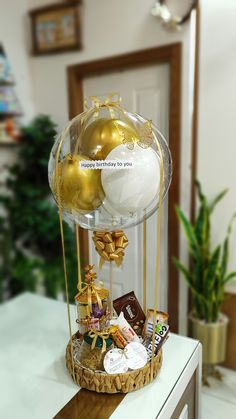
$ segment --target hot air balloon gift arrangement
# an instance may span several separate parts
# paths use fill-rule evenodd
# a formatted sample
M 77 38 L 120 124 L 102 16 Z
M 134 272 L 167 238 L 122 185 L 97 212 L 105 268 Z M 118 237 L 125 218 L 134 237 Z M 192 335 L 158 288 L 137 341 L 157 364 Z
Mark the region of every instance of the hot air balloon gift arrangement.
M 55 141 L 49 160 L 49 184 L 58 208 L 62 243 L 62 251 L 68 311 L 69 341 L 66 351 L 66 365 L 73 379 L 80 387 L 99 392 L 112 393 L 121 392 L 125 393 L 138 389 L 151 382 L 157 375 L 161 367 L 163 355 L 162 346 L 169 335 L 168 314 L 158 310 L 158 285 L 161 238 L 161 225 L 162 203 L 170 186 L 172 171 L 172 161 L 168 146 L 163 136 L 153 123 L 139 115 L 128 111 L 121 106 L 121 100 L 118 94 L 113 94 L 104 100 L 97 97 L 90 97 L 85 102 L 85 111 L 72 119 Z M 146 220 L 158 210 L 156 256 L 154 261 L 155 265 L 155 278 L 148 278 L 144 269 L 143 282 L 143 300 L 140 304 L 133 290 L 113 300 L 113 266 L 121 266 L 125 261 L 125 252 L 128 245 L 128 228 L 143 223 L 143 255 L 145 259 L 148 245 L 146 237 Z M 63 230 L 64 222 L 68 222 L 75 231 L 78 263 L 78 292 L 75 297 L 77 320 L 77 332 L 72 335 L 72 329 L 68 293 L 68 281 L 73 281 L 77 279 L 67 277 L 66 262 L 66 253 Z M 93 231 L 93 242 L 98 253 L 100 262 L 96 272 L 94 265 L 88 265 L 84 267 L 85 276 L 81 279 L 79 227 Z M 109 265 L 109 289 L 105 288 L 102 281 L 102 272 L 104 264 Z M 147 286 L 153 287 L 153 308 L 147 308 L 146 295 Z

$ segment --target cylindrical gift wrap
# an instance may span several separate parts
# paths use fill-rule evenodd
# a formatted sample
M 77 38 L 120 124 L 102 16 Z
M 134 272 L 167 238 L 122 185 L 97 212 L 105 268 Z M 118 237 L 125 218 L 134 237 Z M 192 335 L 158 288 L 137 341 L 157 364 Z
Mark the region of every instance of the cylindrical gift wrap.
M 109 291 L 106 289 L 93 283 L 89 283 L 76 295 L 75 299 L 78 309 L 78 313 L 79 319 L 90 315 L 94 317 L 101 317 L 106 311 L 108 300 Z M 80 317 L 80 309 L 82 314 L 85 314 L 85 307 L 86 309 L 86 316 Z

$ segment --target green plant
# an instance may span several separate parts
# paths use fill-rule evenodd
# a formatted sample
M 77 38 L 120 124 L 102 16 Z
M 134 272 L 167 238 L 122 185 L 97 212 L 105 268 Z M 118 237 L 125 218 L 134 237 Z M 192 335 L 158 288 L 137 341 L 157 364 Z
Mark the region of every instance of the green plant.
M 218 245 L 215 249 L 211 250 L 211 216 L 216 206 L 226 194 L 227 190 L 222 191 L 210 204 L 203 193 L 199 181 L 195 181 L 200 205 L 196 219 L 195 224 L 191 224 L 179 207 L 176 208 L 177 215 L 184 231 L 187 240 L 190 256 L 190 270 L 178 260 L 174 258 L 174 263 L 183 275 L 191 291 L 194 315 L 199 319 L 203 319 L 207 322 L 216 322 L 219 316 L 220 308 L 225 298 L 224 291 L 225 284 L 231 279 L 236 276 L 236 272 L 227 273 L 227 269 L 229 256 L 229 241 L 232 224 L 235 214 L 230 221 L 225 239 L 222 245 Z
M 6 181 L 6 191 L 0 195 L 1 214 L 0 221 L 0 300 L 5 292 L 11 296 L 26 290 L 35 291 L 39 280 L 41 281 L 47 295 L 54 298 L 64 290 L 64 278 L 61 251 L 60 233 L 57 208 L 50 198 L 47 170 L 49 154 L 53 144 L 56 133 L 56 126 L 48 116 L 38 116 L 26 127 L 22 127 L 22 138 L 19 146 L 18 163 L 8 168 L 8 177 Z M 65 244 L 67 251 L 67 263 L 70 295 L 72 299 L 76 292 L 77 265 L 73 231 L 65 224 Z

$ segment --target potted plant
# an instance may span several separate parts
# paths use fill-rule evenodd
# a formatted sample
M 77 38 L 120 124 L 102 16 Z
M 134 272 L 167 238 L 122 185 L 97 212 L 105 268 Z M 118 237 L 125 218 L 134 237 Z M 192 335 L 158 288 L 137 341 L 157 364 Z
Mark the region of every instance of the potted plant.
M 236 214 L 234 214 L 229 224 L 224 242 L 218 245 L 213 250 L 211 243 L 211 216 L 216 206 L 226 194 L 227 190 L 222 191 L 210 204 L 203 192 L 199 181 L 195 181 L 196 185 L 199 203 L 199 208 L 195 223 L 191 224 L 180 208 L 176 207 L 176 212 L 186 237 L 191 260 L 189 269 L 178 260 L 174 258 L 174 263 L 183 275 L 191 291 L 192 310 L 189 317 L 190 335 L 201 342 L 203 346 L 203 365 L 206 365 L 205 371 L 213 371 L 212 366 L 225 360 L 228 318 L 220 312 L 221 306 L 225 299 L 224 289 L 227 282 L 236 276 L 236 272 L 227 273 L 229 253 L 229 242 L 232 224 L 234 218 Z

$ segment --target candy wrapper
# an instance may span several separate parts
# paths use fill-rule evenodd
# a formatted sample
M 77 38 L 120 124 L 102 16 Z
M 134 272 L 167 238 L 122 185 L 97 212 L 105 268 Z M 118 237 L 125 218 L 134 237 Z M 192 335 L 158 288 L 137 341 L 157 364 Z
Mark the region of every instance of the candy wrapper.
M 113 325 L 115 326 L 111 326 L 109 333 L 112 338 L 114 342 L 117 347 L 122 349 L 126 346 L 128 342 L 127 341 L 122 334 L 117 326 Z
M 166 324 L 162 323 L 158 323 L 156 326 L 155 332 L 154 345 L 154 354 L 156 355 L 159 350 L 167 338 L 168 336 L 169 330 L 169 326 Z M 150 360 L 152 356 L 152 350 L 153 346 L 152 341 L 152 336 L 147 336 L 144 340 L 143 344 L 146 348 L 148 356 L 148 360 Z
M 154 310 L 152 309 L 148 309 L 146 319 L 143 330 L 143 336 L 152 336 L 154 320 Z M 168 322 L 169 316 L 167 313 L 160 311 L 156 311 L 156 324 L 160 323 L 159 322 L 167 324 Z
M 113 306 L 116 311 L 118 315 L 122 312 L 124 313 L 124 316 L 130 325 L 138 335 L 141 335 L 145 320 L 146 317 L 133 291 L 132 291 L 119 298 L 113 301 Z
M 121 312 L 117 320 L 117 324 L 120 331 L 124 337 L 128 342 L 134 342 L 132 341 L 139 342 L 139 338 L 132 328 L 131 326 L 124 317 L 124 316 L 123 312 Z

